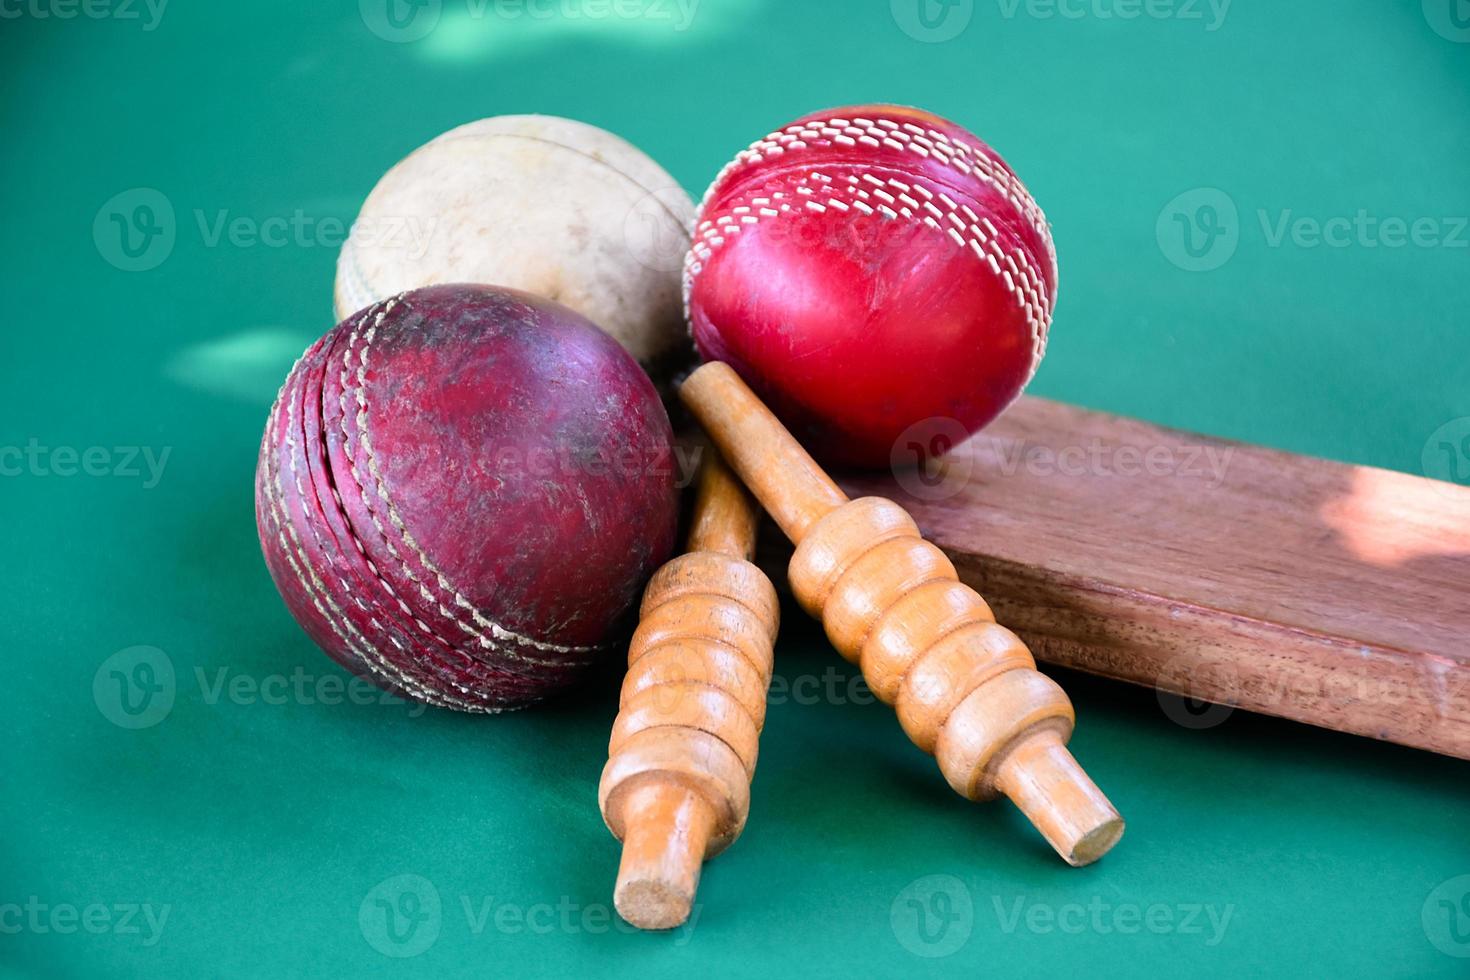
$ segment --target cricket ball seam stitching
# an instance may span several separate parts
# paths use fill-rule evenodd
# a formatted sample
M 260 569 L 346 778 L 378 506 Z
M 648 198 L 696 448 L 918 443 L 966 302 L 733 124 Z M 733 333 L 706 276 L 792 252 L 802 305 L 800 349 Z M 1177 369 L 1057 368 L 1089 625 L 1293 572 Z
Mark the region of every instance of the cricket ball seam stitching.
M 405 163 L 423 151 L 442 142 L 469 140 L 524 139 L 556 147 L 577 155 L 603 169 L 611 171 L 624 179 L 641 193 L 638 200 L 651 197 L 657 201 L 660 209 L 676 228 L 688 238 L 692 218 L 688 222 L 675 214 L 659 195 L 667 191 L 676 191 L 683 196 L 688 194 L 675 182 L 663 188 L 650 188 L 642 181 L 605 159 L 561 142 L 517 133 L 463 133 L 456 135 L 457 130 L 452 130 L 435 138 L 409 155 L 400 163 Z M 344 317 L 357 310 L 383 300 L 369 285 L 367 278 L 358 261 L 358 252 L 349 228 L 348 237 L 339 254 L 338 269 L 347 273 L 346 279 L 342 280 L 343 296 L 352 305 L 352 309 L 339 311 Z M 634 152 L 641 153 L 635 146 L 627 144 Z M 360 212 L 352 227 L 362 217 Z
M 686 225 L 657 195 L 668 190 L 678 190 L 683 194 L 682 187 L 670 177 L 670 185 L 653 189 L 626 170 L 616 166 L 609 160 L 597 154 L 561 141 L 520 133 L 458 133 L 459 130 L 476 124 L 470 123 L 439 135 L 419 150 L 438 144 L 463 140 L 476 140 L 517 139 L 531 141 L 558 148 L 574 154 L 602 169 L 615 173 L 641 192 L 640 197 L 654 197 L 664 212 L 678 228 Z M 658 164 L 632 144 L 608 132 L 626 149 L 649 160 L 657 168 Z
M 338 275 L 343 299 L 347 300 L 343 307 L 350 305 L 354 311 L 379 300 L 372 299 L 365 282 L 365 275 L 359 267 L 357 254 L 350 234 L 339 255 L 339 271 L 346 273 L 345 277 Z M 369 298 L 365 304 L 362 299 L 366 294 Z M 350 309 L 346 315 L 352 315 Z
M 855 149 L 859 143 L 875 149 L 885 146 L 901 151 L 912 152 L 926 159 L 937 159 L 946 166 L 991 185 L 1029 220 L 1035 232 L 1045 241 L 1054 273 L 1056 261 L 1054 244 L 1045 215 L 1028 190 L 1009 169 L 985 152 L 931 127 L 921 127 L 911 122 L 899 123 L 887 118 L 872 119 L 857 117 L 852 120 L 838 117 L 792 124 L 754 142 L 721 170 L 707 190 L 698 210 L 702 213 L 721 184 L 736 168 L 761 163 L 769 156 L 783 155 L 789 150 L 810 149 L 808 138 L 824 146 L 838 145 Z
M 350 364 L 352 350 L 358 338 L 358 331 L 355 325 L 350 334 L 339 379 L 341 390 L 338 396 L 341 413 L 340 425 L 343 436 L 343 451 L 371 522 L 375 527 L 392 557 L 397 560 L 410 580 L 429 601 L 435 601 L 396 549 L 369 503 L 365 484 L 357 470 L 357 459 L 350 451 L 350 434 L 347 420 L 351 413 L 348 403 Z M 364 561 L 375 579 L 416 627 L 427 636 L 452 649 L 453 645 L 429 626 L 405 601 L 387 580 L 364 550 Z M 380 302 L 374 313 L 376 323 L 395 305 L 396 297 L 385 305 Z M 358 547 L 363 545 L 348 519 L 349 531 Z M 363 411 L 366 407 L 364 395 L 358 393 L 357 400 Z
M 380 660 L 382 669 L 376 672 L 399 684 L 407 691 L 438 706 L 478 712 L 496 710 L 483 705 L 464 701 L 447 692 L 437 689 L 435 685 L 446 683 L 464 695 L 482 699 L 494 697 L 489 691 L 473 688 L 426 667 L 422 672 L 410 672 L 383 655 L 376 644 L 356 627 L 331 597 L 311 567 L 320 588 L 344 623 L 366 645 L 366 650 L 353 648 L 371 669 L 376 667 L 373 656 Z M 380 619 L 381 607 L 379 603 L 368 604 L 338 571 L 337 578 L 344 591 L 369 618 L 376 630 L 404 655 L 414 657 L 415 651 L 404 645 L 394 633 L 395 626 L 390 619 L 387 627 Z M 376 579 L 378 573 L 333 488 L 334 500 L 345 529 L 362 556 L 364 563 Z M 309 519 L 306 524 L 319 551 L 327 556 L 328 566 L 335 566 L 334 550 L 323 536 L 322 528 Z M 295 446 L 295 399 L 288 403 L 288 431 L 285 441 L 289 448 Z M 298 497 L 304 501 L 310 500 L 295 464 L 295 456 L 288 456 Z M 447 670 L 454 669 L 438 661 Z M 306 563 L 304 549 L 300 555 Z M 297 385 L 304 383 L 298 378 Z
M 439 666 L 442 670 L 426 669 L 429 684 L 448 684 L 464 695 L 486 701 L 495 701 L 499 696 L 492 690 L 482 686 L 466 684 L 447 673 L 459 669 L 472 671 L 476 668 L 487 666 L 431 631 L 429 635 L 436 640 L 449 652 L 466 662 L 462 665 L 453 665 L 426 650 L 410 649 L 401 642 L 392 630 L 379 621 L 378 611 L 384 609 L 380 601 L 369 607 L 340 573 L 338 579 L 344 590 L 365 614 L 371 617 L 373 625 L 403 654 Z M 335 486 L 328 486 L 336 512 L 348 536 L 374 580 L 395 600 L 407 616 L 418 622 L 411 609 L 405 605 L 392 588 L 382 577 L 380 571 L 369 555 Z M 493 713 L 503 709 L 458 700 L 451 695 L 439 693 L 446 705 L 472 711 Z M 307 495 L 296 469 L 294 455 L 289 460 L 298 495 L 306 500 Z M 326 555 L 332 553 L 315 524 L 309 524 L 316 544 Z M 286 436 L 287 445 L 294 445 L 294 403 L 290 403 L 289 410 L 293 413 L 289 418 L 293 432 Z M 385 661 L 394 672 L 401 669 Z M 317 494 L 318 504 L 324 508 L 325 504 Z M 413 690 L 411 686 L 405 684 L 406 689 Z M 329 462 L 324 460 L 323 465 L 328 466 Z
M 988 262 L 997 276 L 1003 276 L 1011 293 L 1021 292 L 1027 312 L 1043 323 L 1050 318 L 1050 303 L 1046 288 L 1024 248 L 1018 247 L 1011 253 L 1003 252 L 996 240 L 1002 235 L 988 216 L 982 217 L 966 204 L 956 202 L 944 191 L 934 192 L 918 181 L 908 183 L 892 178 L 884 181 L 868 173 L 846 175 L 847 190 L 856 200 L 842 201 L 832 187 L 833 179 L 818 171 L 799 179 L 795 191 L 809 198 L 805 208 L 823 214 L 829 205 L 845 213 L 851 207 L 870 217 L 876 212 L 891 220 L 900 216 L 911 220 L 919 216 L 930 229 L 946 232 L 959 246 L 972 248 L 981 259 Z M 722 232 L 738 233 L 741 225 L 757 224 L 760 216 L 773 217 L 771 205 L 787 196 L 778 190 L 767 197 L 756 197 L 729 209 L 729 213 L 703 221 L 695 231 L 707 247 L 723 245 Z M 696 276 L 709 252 L 697 256 L 698 237 L 685 258 Z M 811 182 L 816 181 L 828 198 L 824 201 L 810 200 L 816 196 Z M 794 211 L 788 201 L 776 209 L 783 213 Z M 946 229 L 938 221 L 946 220 L 958 230 Z M 921 202 L 908 194 L 912 190 L 926 199 Z M 1011 272 L 1000 269 L 999 262 L 1007 263 Z M 864 182 L 876 188 L 872 191 L 863 189 Z M 897 192 L 897 196 L 887 193 L 885 186 Z M 876 198 L 879 202 L 876 207 L 869 203 Z M 916 214 L 921 208 L 929 214 Z M 962 211 L 969 222 L 959 216 Z
M 271 478 L 266 494 L 283 554 L 300 584 L 325 622 L 343 642 L 369 669 L 380 677 L 436 706 L 454 706 L 473 711 L 474 706 L 430 690 L 401 672 L 368 641 L 332 597 L 314 566 L 308 559 L 295 525 L 284 507 L 285 490 L 277 453 L 271 451 L 267 456 L 267 470 Z M 288 425 L 294 425 L 294 404 L 283 397 L 298 369 L 294 366 L 270 416 L 273 436 L 269 444 L 280 445 L 281 424 L 280 405 L 285 400 Z M 290 460 L 293 479 L 304 506 L 307 499 L 292 454 Z M 318 529 L 308 521 L 318 547 L 327 553 Z M 289 452 L 295 446 L 294 437 L 288 434 L 285 444 Z M 353 592 L 343 580 L 343 587 L 350 596 Z M 353 635 L 349 638 L 343 627 Z
M 396 672 L 385 660 L 381 666 L 342 632 L 338 625 L 315 599 L 314 587 L 301 579 L 301 568 L 296 565 L 296 557 L 310 574 L 312 582 L 345 627 L 365 642 L 366 638 L 361 635 L 329 593 L 320 573 L 308 558 L 303 542 L 285 504 L 286 493 L 278 453 L 272 455 L 268 469 L 272 481 L 270 498 L 278 528 L 284 527 L 291 537 L 290 545 L 282 538 L 281 543 L 303 586 L 312 593 L 314 603 L 337 635 L 376 673 L 390 681 L 397 681 Z M 280 394 L 285 408 L 285 431 L 283 435 L 280 405 L 273 409 L 271 419 L 271 445 L 285 445 L 293 484 L 302 507 L 308 506 L 309 500 L 295 463 L 294 452 L 298 446 L 294 434 L 296 419 L 294 399 L 301 361 L 297 362 Z M 330 555 L 319 529 L 307 521 L 314 542 L 324 555 Z M 371 613 L 338 573 L 338 579 L 347 595 L 351 595 L 359 607 Z M 370 653 L 381 658 L 374 647 Z M 328 557 L 329 567 L 334 562 Z
M 1025 384 L 1029 384 L 1044 357 L 1052 313 L 1049 294 L 1024 247 L 1005 253 L 997 242 L 1001 234 L 989 217 L 979 215 L 967 205 L 955 201 L 945 192 L 931 190 L 919 181 L 881 180 L 870 173 L 850 174 L 840 183 L 823 173 L 815 171 L 798 179 L 795 192 L 806 198 L 802 211 L 797 209 L 782 191 L 740 200 L 725 213 L 701 221 L 685 261 L 684 284 L 686 319 L 692 324 L 690 301 L 695 282 L 712 256 L 733 236 L 763 220 L 810 212 L 825 214 L 829 207 L 845 214 L 854 209 L 864 216 L 878 216 L 885 220 L 920 220 L 927 227 L 942 234 L 989 266 L 1025 315 L 1032 338 L 1032 352 Z M 910 190 L 925 198 L 922 202 L 911 196 Z M 862 188 L 865 183 L 877 188 L 871 192 Z M 818 201 L 816 187 L 826 196 Z M 895 196 L 883 188 L 891 188 L 899 193 Z M 962 210 L 969 223 L 959 216 Z M 876 193 L 878 204 L 871 204 Z
M 343 412 L 341 423 L 344 435 L 344 454 L 348 455 L 349 468 L 362 496 L 365 508 L 389 551 L 425 600 L 437 605 L 439 612 L 485 648 L 498 650 L 509 657 L 544 666 L 566 667 L 566 660 L 548 660 L 506 649 L 476 628 L 488 629 L 495 639 L 560 653 L 593 653 L 601 648 L 594 646 L 561 645 L 524 636 L 488 619 L 465 598 L 415 541 L 386 491 L 380 467 L 371 445 L 367 425 L 366 377 L 371 346 L 384 319 L 398 304 L 400 297 L 396 295 L 378 308 L 363 339 L 356 376 L 357 386 L 352 389 L 350 381 L 352 354 L 359 336 L 359 325 L 354 323 L 343 359 L 341 400 Z M 348 453 L 350 434 L 347 430 L 349 413 L 355 415 L 358 437 L 377 496 L 386 508 L 389 520 L 398 531 L 404 545 L 416 555 L 426 572 L 457 606 L 468 611 L 475 625 L 465 621 L 433 594 L 395 547 L 371 506 L 367 487 L 359 472 L 356 455 Z M 405 605 L 379 575 L 379 580 L 390 591 L 423 631 L 451 647 Z M 358 409 L 356 413 L 350 413 L 347 403 L 349 389 L 354 394 Z

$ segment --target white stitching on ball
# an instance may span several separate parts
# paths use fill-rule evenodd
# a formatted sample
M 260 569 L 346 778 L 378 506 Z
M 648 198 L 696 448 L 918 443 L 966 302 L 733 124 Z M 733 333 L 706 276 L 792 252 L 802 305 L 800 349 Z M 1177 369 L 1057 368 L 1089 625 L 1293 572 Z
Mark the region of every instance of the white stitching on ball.
M 808 149 L 810 141 L 853 145 L 852 135 L 868 136 L 896 150 L 912 152 L 926 159 L 936 158 L 948 166 L 992 186 L 1026 217 L 1039 237 L 1045 241 L 1055 277 L 1056 256 L 1049 225 L 1042 210 L 1022 183 L 996 158 L 962 140 L 950 136 L 936 129 L 922 127 L 910 122 L 900 123 L 887 119 L 849 121 L 836 118 L 791 125 L 773 132 L 751 144 L 722 169 L 708 188 L 700 205 L 700 214 L 707 207 L 714 192 L 735 169 L 760 163 L 769 155 L 782 155 L 787 150 Z
M 1021 307 L 1032 335 L 1032 356 L 1026 383 L 1031 381 L 1045 353 L 1052 313 L 1050 295 L 1025 250 L 1018 247 L 1006 253 L 999 244 L 1000 233 L 988 217 L 978 217 L 972 208 L 957 203 L 943 191 L 932 191 L 915 179 L 910 183 L 863 173 L 848 174 L 842 181 L 823 175 L 821 182 L 812 183 L 811 175 L 802 177 L 796 192 L 809 197 L 808 207 L 845 209 L 849 206 L 865 215 L 881 214 L 884 219 L 919 218 L 926 227 L 944 233 L 958 247 L 973 252 L 978 259 L 986 263 Z M 718 217 L 703 220 L 695 230 L 694 244 L 685 260 L 684 283 L 686 315 L 695 280 L 726 239 L 717 233 L 723 229 Z M 876 210 L 865 201 L 876 198 L 894 203 L 898 200 L 882 188 L 892 188 L 917 205 L 908 192 L 913 191 L 926 198 L 922 207 L 928 214 L 918 215 L 915 208 L 905 203 L 898 212 L 882 203 Z
M 601 650 L 600 646 L 563 645 L 537 640 L 508 629 L 484 616 L 450 581 L 413 538 L 389 496 L 368 434 L 366 384 L 370 348 L 385 317 L 400 301 L 401 295 L 389 300 L 378 309 L 365 335 L 355 374 L 356 389 L 350 385 L 352 355 L 358 341 L 360 320 L 353 326 L 343 358 L 341 404 L 344 439 L 350 437 L 347 427 L 349 415 L 355 417 L 358 440 L 376 491 L 404 545 L 414 553 L 427 573 L 456 606 L 467 611 L 474 623 L 467 622 L 436 598 L 395 547 L 370 504 L 367 486 L 358 470 L 356 456 L 349 456 L 349 468 L 363 498 L 364 505 L 390 553 L 427 601 L 438 604 L 439 612 L 485 648 L 495 649 L 509 657 L 544 666 L 568 667 L 566 659 L 543 659 L 497 646 L 493 640 L 507 641 L 541 650 L 563 653 L 593 654 Z M 347 401 L 349 389 L 353 391 L 357 405 L 356 413 L 349 411 Z M 434 635 L 422 621 L 415 619 L 419 626 L 430 635 Z M 488 638 L 481 630 L 490 630 Z
M 294 400 L 284 398 L 300 364 L 298 359 L 270 416 L 267 443 L 271 448 L 265 455 L 267 476 L 266 497 L 276 526 L 278 543 L 297 580 L 323 619 L 349 650 L 381 678 L 433 705 L 471 710 L 483 710 L 477 706 L 431 690 L 401 671 L 385 657 L 361 634 L 334 600 L 308 559 L 294 523 L 286 511 L 278 452 L 281 421 L 280 408 L 284 399 L 287 409 L 287 423 L 290 428 L 295 426 Z M 325 547 L 319 529 L 307 521 L 317 546 L 327 556 L 332 550 Z M 289 457 L 293 474 L 304 507 L 307 499 L 296 474 L 294 454 Z M 289 436 L 286 443 L 288 450 L 294 447 L 293 437 Z M 343 626 L 353 634 L 351 638 L 343 630 Z

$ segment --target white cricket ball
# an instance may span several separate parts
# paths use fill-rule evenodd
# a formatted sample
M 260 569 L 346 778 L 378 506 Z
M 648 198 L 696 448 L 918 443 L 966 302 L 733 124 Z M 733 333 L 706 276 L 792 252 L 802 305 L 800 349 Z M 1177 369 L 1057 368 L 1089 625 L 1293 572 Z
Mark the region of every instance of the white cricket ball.
M 664 169 L 632 144 L 602 129 L 572 120 L 538 114 L 491 117 L 455 128 L 425 144 L 389 170 L 370 193 L 339 256 L 334 297 L 339 322 L 364 307 L 410 289 L 437 284 L 463 282 L 521 289 L 573 308 L 619 341 L 651 374 L 667 375 L 692 354 L 683 318 L 680 273 L 695 209 L 690 197 Z

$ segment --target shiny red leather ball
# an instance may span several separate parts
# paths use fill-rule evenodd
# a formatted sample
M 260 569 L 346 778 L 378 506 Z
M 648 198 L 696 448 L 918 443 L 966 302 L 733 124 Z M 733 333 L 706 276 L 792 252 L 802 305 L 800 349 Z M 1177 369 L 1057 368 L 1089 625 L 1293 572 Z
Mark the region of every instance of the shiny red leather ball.
M 730 363 L 814 454 L 828 463 L 883 467 L 937 454 L 994 419 L 1025 388 L 1043 356 L 1057 291 L 1057 263 L 1047 219 L 1018 178 L 991 148 L 955 123 L 917 109 L 870 104 L 815 113 L 777 130 L 738 155 L 716 178 L 701 206 L 685 271 L 685 296 L 693 333 L 703 357 Z

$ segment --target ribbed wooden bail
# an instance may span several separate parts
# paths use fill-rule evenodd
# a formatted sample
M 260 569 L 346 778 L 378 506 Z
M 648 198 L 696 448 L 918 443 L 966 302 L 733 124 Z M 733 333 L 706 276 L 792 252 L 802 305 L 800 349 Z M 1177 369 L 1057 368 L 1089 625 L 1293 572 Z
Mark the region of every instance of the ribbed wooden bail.
M 690 553 L 716 553 L 750 562 L 754 556 L 759 516 L 757 508 L 718 450 L 707 447 L 701 465 L 699 490 L 694 511 L 687 549 Z
M 1012 749 L 998 768 L 995 782 L 997 788 L 1015 802 L 1058 853 L 1072 866 L 1082 866 L 1098 860 L 1116 844 L 1124 832 L 1124 822 L 1116 810 L 1077 762 L 1055 732 L 1047 731 L 1023 740 Z
M 729 845 L 741 832 L 749 810 L 749 783 L 754 771 L 779 619 L 779 600 L 771 583 L 748 559 L 754 552 L 757 516 L 755 506 L 715 449 L 708 449 L 704 459 L 689 541 L 690 551 L 670 561 L 654 575 L 645 592 L 640 623 L 630 642 L 629 664 L 598 795 L 605 820 L 624 846 L 613 901 L 625 920 L 643 929 L 671 929 L 689 918 L 703 863 Z
M 996 624 L 985 601 L 961 581 L 949 559 L 922 535 L 910 516 L 898 505 L 881 497 L 849 501 L 730 367 L 712 362 L 693 372 L 680 394 L 746 483 L 797 546 L 789 569 L 793 590 L 805 610 L 820 617 L 835 649 L 859 665 L 873 692 L 897 709 L 901 723 L 914 742 L 933 754 L 954 790 L 974 801 L 1009 795 L 1065 860 L 1077 866 L 1096 860 L 1117 842 L 1123 831 L 1122 819 L 1064 747 L 1073 725 L 1073 707 L 1059 685 L 1037 671 L 1030 652 L 1015 634 Z
M 716 813 L 700 795 L 673 782 L 653 782 L 632 791 L 625 805 L 626 833 L 613 901 L 620 915 L 631 924 L 645 930 L 672 929 L 689 919 L 708 843 L 716 822 Z
M 748 388 L 731 367 L 721 362 L 710 362 L 695 370 L 680 387 L 679 396 L 698 418 L 726 460 L 791 540 L 798 544 L 812 524 L 847 500 L 846 496 Z

